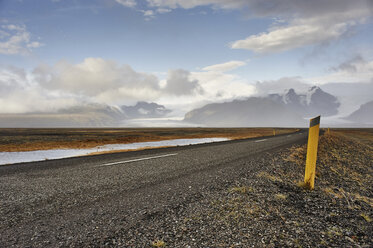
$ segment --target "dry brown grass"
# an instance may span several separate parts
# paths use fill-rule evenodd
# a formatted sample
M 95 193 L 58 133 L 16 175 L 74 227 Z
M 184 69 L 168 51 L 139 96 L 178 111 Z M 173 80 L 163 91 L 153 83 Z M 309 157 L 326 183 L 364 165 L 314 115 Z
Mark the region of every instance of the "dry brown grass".
M 332 130 L 330 135 L 326 134 L 320 137 L 316 170 L 316 178 L 315 187 L 317 187 L 334 201 L 336 200 L 343 201 L 349 208 L 354 209 L 360 208 L 360 204 L 365 204 L 373 209 L 373 199 L 370 195 L 373 176 L 373 150 L 371 143 L 373 140 L 373 133 L 370 129 L 364 130 L 348 130 Z M 289 156 L 283 159 L 291 163 L 304 169 L 306 156 L 306 145 L 299 147 L 293 147 Z M 298 183 L 300 187 L 305 186 L 301 183 Z
M 156 147 L 147 147 L 135 149 L 129 149 L 117 150 L 113 150 L 97 152 L 93 152 L 86 155 L 82 155 L 85 156 L 97 155 L 108 154 L 116 153 L 127 152 L 134 151 L 147 150 L 157 148 L 166 148 L 171 146 L 158 146 Z M 80 154 L 79 156 L 81 156 Z
M 249 192 L 253 192 L 253 188 L 248 186 L 236 186 L 238 187 L 233 187 L 229 189 L 230 192 L 234 192 L 238 193 L 245 194 Z
M 371 147 L 373 147 L 373 129 L 332 129 L 331 132 L 331 134 L 337 135 L 345 137 L 349 139 L 353 139 L 354 141 L 368 145 Z
M 59 149 L 77 149 L 92 148 L 98 146 L 109 144 L 125 144 L 138 142 L 157 141 L 186 138 L 216 138 L 223 137 L 233 139 L 241 139 L 265 136 L 273 136 L 273 128 L 121 128 L 117 129 L 0 129 L 0 152 L 31 151 L 36 150 Z M 277 135 L 294 132 L 298 129 L 289 129 L 279 128 L 275 130 Z
M 152 242 L 152 247 L 165 247 L 165 242 L 162 240 L 157 240 Z

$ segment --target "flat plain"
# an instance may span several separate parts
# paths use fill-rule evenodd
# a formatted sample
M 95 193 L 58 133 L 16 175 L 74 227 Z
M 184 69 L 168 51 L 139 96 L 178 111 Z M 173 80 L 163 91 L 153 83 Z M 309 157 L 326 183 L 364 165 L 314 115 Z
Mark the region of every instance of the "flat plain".
M 36 150 L 59 149 L 66 149 L 71 148 L 76 149 L 91 148 L 102 145 L 111 144 L 125 144 L 137 142 L 157 141 L 175 139 L 207 138 L 222 137 L 234 139 L 241 139 L 265 136 L 272 136 L 275 129 L 276 135 L 281 134 L 294 132 L 298 129 L 290 128 L 211 128 L 84 128 L 63 128 L 51 129 L 45 128 L 41 129 L 35 128 L 21 129 L 4 128 L 0 130 L 0 152 L 31 151 Z

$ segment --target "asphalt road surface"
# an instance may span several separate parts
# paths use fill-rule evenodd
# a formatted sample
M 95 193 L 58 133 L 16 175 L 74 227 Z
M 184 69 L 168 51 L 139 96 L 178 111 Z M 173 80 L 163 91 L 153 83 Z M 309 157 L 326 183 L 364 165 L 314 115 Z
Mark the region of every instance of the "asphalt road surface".
M 209 189 L 216 182 L 223 182 L 226 178 L 234 176 L 237 169 L 245 166 L 245 161 L 257 159 L 269 152 L 274 152 L 297 143 L 306 143 L 307 132 L 303 130 L 297 133 L 268 137 L 180 147 L 164 148 L 132 152 L 109 154 L 0 166 L 0 247 L 28 247 L 85 246 L 99 244 L 102 239 L 115 236 L 119 229 L 122 232 L 133 225 L 141 225 L 141 220 L 155 213 L 195 200 L 201 191 Z

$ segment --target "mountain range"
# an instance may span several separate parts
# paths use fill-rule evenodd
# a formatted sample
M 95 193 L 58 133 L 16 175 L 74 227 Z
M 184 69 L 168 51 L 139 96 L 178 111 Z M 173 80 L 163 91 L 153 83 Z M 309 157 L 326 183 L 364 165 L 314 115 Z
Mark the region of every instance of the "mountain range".
M 55 112 L 40 112 L 20 114 L 0 114 L 0 127 L 12 127 L 16 128 L 29 127 L 114 127 L 119 125 L 122 120 L 138 118 L 144 118 L 161 117 L 171 112 L 171 110 L 166 109 L 163 105 L 159 105 L 155 103 L 138 102 L 135 106 L 126 106 L 124 105 L 119 107 L 102 104 L 91 103 L 59 110 Z
M 290 89 L 284 94 L 270 94 L 268 97 L 275 102 L 283 105 L 292 111 L 293 111 L 304 117 L 312 117 L 317 115 L 321 115 L 325 117 L 335 115 L 338 113 L 338 109 L 340 105 L 337 98 L 330 94 L 325 92 L 320 88 L 316 86 L 312 86 L 306 93 L 301 94 L 297 94 L 294 89 Z
M 283 94 L 273 94 L 263 97 L 251 97 L 244 100 L 236 100 L 229 102 L 209 104 L 201 108 L 190 111 L 185 116 L 184 121 L 195 123 L 211 126 L 274 126 L 278 127 L 285 126 L 305 126 L 307 123 L 304 118 L 313 117 L 318 115 L 329 116 L 337 114 L 340 104 L 336 97 L 325 92 L 321 88 L 314 86 L 309 89 L 306 93 L 297 94 L 294 89 L 289 89 Z
M 278 104 L 270 99 L 266 98 L 251 97 L 245 100 L 235 100 L 231 102 L 218 103 L 208 104 L 201 108 L 190 111 L 185 116 L 184 121 L 201 124 L 209 126 L 222 127 L 222 126 L 241 127 L 278 126 L 276 127 L 285 126 L 302 126 L 304 122 L 302 117 L 296 113 L 288 109 L 282 104 Z

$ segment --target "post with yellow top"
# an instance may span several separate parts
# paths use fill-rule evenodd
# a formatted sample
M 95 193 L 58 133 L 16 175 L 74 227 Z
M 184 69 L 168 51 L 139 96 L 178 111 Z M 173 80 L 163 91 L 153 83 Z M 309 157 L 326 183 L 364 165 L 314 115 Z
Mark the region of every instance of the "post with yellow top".
M 314 184 L 316 169 L 317 152 L 319 136 L 320 116 L 319 116 L 312 119 L 310 119 L 310 123 L 308 139 L 307 152 L 306 165 L 304 181 L 306 187 L 310 189 L 314 189 Z

